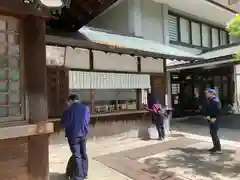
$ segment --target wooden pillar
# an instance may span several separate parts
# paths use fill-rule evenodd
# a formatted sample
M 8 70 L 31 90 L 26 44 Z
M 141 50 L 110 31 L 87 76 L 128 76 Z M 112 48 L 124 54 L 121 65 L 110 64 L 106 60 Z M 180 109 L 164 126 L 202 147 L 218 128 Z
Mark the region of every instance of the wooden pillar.
M 45 37 L 45 20 L 39 17 L 33 16 L 29 16 L 22 20 L 21 27 L 21 53 L 24 66 L 24 86 L 26 94 L 28 114 L 29 116 L 29 123 L 34 124 L 39 124 L 48 119 L 47 104 L 47 87 L 46 83 L 47 78 L 46 69 L 46 60 Z M 34 136 L 30 136 L 28 139 L 28 169 L 29 179 L 34 180 L 47 180 L 49 172 L 49 162 L 48 139 L 49 139 L 48 135 L 38 135 Z
M 157 74 L 153 74 L 150 76 L 151 84 L 151 89 L 153 94 L 159 98 L 160 98 L 161 103 L 163 103 L 164 105 L 165 101 L 166 87 L 165 74 L 161 73 L 161 74 L 159 73 Z

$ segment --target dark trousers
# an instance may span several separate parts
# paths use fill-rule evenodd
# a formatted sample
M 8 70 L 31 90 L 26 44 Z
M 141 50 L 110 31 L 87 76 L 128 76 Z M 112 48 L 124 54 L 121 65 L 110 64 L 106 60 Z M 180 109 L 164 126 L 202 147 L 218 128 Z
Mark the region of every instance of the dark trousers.
M 88 158 L 86 150 L 86 137 L 79 137 L 72 140 L 68 140 L 71 152 L 72 152 L 72 154 L 76 159 L 76 167 L 74 180 L 84 180 L 85 176 L 86 178 L 88 174 Z
M 158 132 L 159 138 L 164 138 L 165 136 L 164 127 L 163 123 L 158 123 L 160 124 L 156 123 L 156 127 Z
M 219 126 L 217 121 L 216 121 L 213 123 L 210 122 L 209 126 L 210 128 L 210 133 L 212 140 L 213 144 L 213 148 L 216 150 L 221 150 L 220 138 L 219 140 L 218 134 Z
M 164 125 L 163 121 L 163 117 L 162 116 L 154 115 L 153 118 L 153 122 L 156 126 L 156 128 L 158 132 L 159 138 L 164 138 L 165 136 Z

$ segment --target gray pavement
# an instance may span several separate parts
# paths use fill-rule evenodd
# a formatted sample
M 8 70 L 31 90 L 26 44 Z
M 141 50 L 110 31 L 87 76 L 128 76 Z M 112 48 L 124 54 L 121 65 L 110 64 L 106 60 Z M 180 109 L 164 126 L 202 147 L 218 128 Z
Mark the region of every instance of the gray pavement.
M 208 136 L 209 134 L 209 129 L 208 127 L 209 125 L 207 121 L 201 117 L 190 117 L 190 118 L 182 120 L 176 121 L 176 123 L 173 119 L 172 125 L 172 129 L 178 131 L 195 134 L 199 135 Z M 220 123 L 219 135 L 221 138 L 221 139 L 240 142 L 239 129 L 240 131 L 240 116 L 238 115 L 231 115 L 227 116 L 221 116 L 219 125 Z
M 236 130 L 239 130 L 240 128 L 240 115 L 221 115 L 218 120 L 221 128 Z M 201 117 L 199 116 L 195 116 L 197 117 L 191 117 L 184 119 L 186 120 L 179 121 L 180 123 L 187 124 L 197 125 L 208 126 L 208 122 Z
M 156 165 L 158 167 L 162 167 L 165 163 L 171 164 L 172 168 L 167 169 L 170 171 L 176 171 L 188 178 L 194 176 L 196 180 L 208 180 L 207 175 L 209 175 L 209 171 L 213 171 L 212 172 L 210 177 L 217 177 L 214 179 L 240 179 L 236 174 L 240 174 L 237 168 L 239 165 L 239 157 L 231 154 L 232 159 L 223 159 L 217 163 L 227 164 L 229 168 L 226 171 L 216 168 L 221 167 L 216 166 L 214 162 L 211 163 L 210 156 L 203 153 L 198 156 L 186 156 L 190 152 L 185 150 L 175 149 L 174 151 L 161 153 L 155 155 L 159 160 L 159 156 L 163 159 L 160 164 Z M 123 174 L 93 159 L 97 157 L 138 148 L 145 147 L 162 143 L 156 140 L 144 141 L 137 138 L 130 138 L 123 135 L 116 136 L 88 141 L 88 151 L 90 162 L 89 180 L 129 180 L 132 179 Z M 70 152 L 63 133 L 59 135 L 52 135 L 49 149 L 50 147 L 50 180 L 64 180 L 64 174 L 67 161 L 70 156 Z M 196 123 L 183 121 L 172 123 L 173 134 L 178 134 L 180 133 L 189 138 L 203 141 L 202 143 L 194 144 L 188 147 L 188 150 L 192 148 L 196 148 L 198 149 L 211 147 L 211 141 L 209 137 L 209 131 L 207 127 L 204 123 L 199 125 L 198 120 L 195 120 Z M 221 128 L 221 134 L 223 147 L 225 152 L 230 152 L 234 151 L 240 147 L 240 143 L 238 142 L 239 136 L 238 130 L 234 129 Z M 164 141 L 165 142 L 179 138 L 177 136 L 173 136 Z M 194 161 L 194 158 L 201 158 L 201 166 L 198 168 L 199 161 Z M 174 157 L 171 160 L 167 161 L 165 157 Z M 142 157 L 139 161 L 143 160 L 151 157 Z M 185 158 L 184 162 L 180 161 L 184 156 Z M 188 165 L 185 167 L 181 165 L 183 163 Z M 214 169 L 210 169 L 211 165 Z M 174 158 L 177 160 L 174 162 Z M 176 166 L 176 168 L 172 167 Z
M 175 148 L 171 148 L 167 151 L 145 158 L 140 159 L 139 161 L 148 165 L 149 167 L 148 171 L 153 172 L 159 169 L 174 173 L 177 172 L 177 175 L 183 177 L 182 179 L 201 180 L 239 180 L 240 178 L 240 168 L 239 170 L 240 165 L 236 158 L 240 154 L 236 154 L 236 147 L 232 146 L 224 146 L 224 149 L 221 155 L 212 155 L 208 153 L 205 149 L 211 147 L 211 143 L 202 142 L 200 143 L 196 143 L 183 147 Z

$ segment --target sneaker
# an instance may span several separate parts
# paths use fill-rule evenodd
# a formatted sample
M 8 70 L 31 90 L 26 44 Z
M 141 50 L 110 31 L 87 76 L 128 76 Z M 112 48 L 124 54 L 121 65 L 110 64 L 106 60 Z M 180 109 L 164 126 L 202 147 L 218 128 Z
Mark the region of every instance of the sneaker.
M 161 137 L 157 139 L 160 141 L 162 141 L 164 139 Z
M 210 152 L 213 154 L 221 154 L 222 152 L 223 151 L 219 150 L 216 149 Z
M 212 148 L 207 150 L 210 152 L 216 151 L 215 150 L 215 148 Z
M 88 176 L 87 175 L 84 179 L 84 180 L 88 180 Z

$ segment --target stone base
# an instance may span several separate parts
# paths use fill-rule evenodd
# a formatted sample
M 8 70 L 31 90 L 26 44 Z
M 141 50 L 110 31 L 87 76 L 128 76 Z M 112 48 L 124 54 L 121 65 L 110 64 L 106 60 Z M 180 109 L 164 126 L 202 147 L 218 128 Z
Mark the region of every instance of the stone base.
M 91 121 L 89 137 L 91 139 L 108 137 L 112 136 L 119 135 L 127 136 L 128 138 L 135 137 L 144 138 L 148 137 L 148 128 L 151 124 L 151 116 L 150 118 L 149 114 L 146 114 L 142 113 L 144 114 L 135 114 L 125 115 L 111 116 L 95 118 L 92 118 Z M 54 124 L 54 129 L 56 130 L 60 128 L 60 121 L 58 120 L 56 121 L 52 121 Z M 51 118 L 49 121 L 51 122 Z
M 10 139 L 4 140 L 0 140 L 0 167 L 1 165 L 0 172 L 0 179 L 4 179 L 8 180 L 12 179 L 21 180 L 27 180 L 28 178 L 28 139 L 29 138 L 26 137 L 22 138 Z
M 0 179 L 7 180 L 48 180 L 48 165 L 49 167 L 48 158 L 48 141 L 49 137 L 46 133 L 42 135 L 32 136 L 27 137 L 23 137 L 11 139 L 0 140 Z

